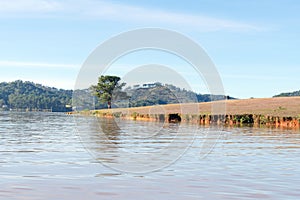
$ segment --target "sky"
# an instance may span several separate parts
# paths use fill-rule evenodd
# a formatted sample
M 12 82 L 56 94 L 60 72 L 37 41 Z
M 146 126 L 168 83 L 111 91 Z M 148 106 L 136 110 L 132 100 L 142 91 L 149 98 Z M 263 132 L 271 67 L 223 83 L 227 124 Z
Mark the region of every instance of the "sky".
M 232 0 L 228 1 L 216 0 L 175 1 L 167 0 L 163 1 L 155 0 L 151 1 L 141 0 L 122 1 L 108 0 L 0 0 L 0 71 L 0 82 L 4 81 L 8 82 L 20 79 L 65 89 L 73 89 L 81 67 L 93 50 L 102 43 L 114 36 L 135 29 L 151 27 L 172 30 L 184 35 L 191 39 L 201 46 L 213 62 L 220 75 L 226 94 L 237 98 L 264 97 L 271 97 L 279 93 L 300 90 L 300 1 L 296 0 Z M 190 64 L 176 56 L 165 52 L 146 50 L 125 55 L 113 63 L 109 68 L 106 73 L 134 79 L 134 69 L 146 65 L 155 63 L 170 67 L 186 80 L 192 90 L 201 93 L 209 93 L 202 76 L 192 72 Z M 161 76 L 157 76 L 158 81 L 163 81 Z

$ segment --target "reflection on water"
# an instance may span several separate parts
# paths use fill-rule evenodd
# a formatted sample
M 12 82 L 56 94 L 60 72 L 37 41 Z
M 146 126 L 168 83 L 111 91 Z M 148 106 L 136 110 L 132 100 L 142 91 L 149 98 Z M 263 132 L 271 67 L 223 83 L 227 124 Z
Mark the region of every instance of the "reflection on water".
M 91 117 L 87 118 L 75 118 L 77 132 L 81 139 L 82 143 L 95 159 L 106 166 L 118 171 L 136 173 L 144 173 L 156 171 L 173 163 L 179 158 L 192 143 L 197 130 L 196 126 L 192 127 L 182 126 L 175 123 L 170 124 L 168 123 L 144 122 L 138 121 L 130 122 L 118 119 L 104 119 Z
M 260 129 L 248 127 L 242 128 L 222 128 L 223 132 L 214 149 L 207 157 L 201 159 L 199 153 L 203 148 L 203 138 L 214 140 L 214 137 L 209 138 L 209 133 L 214 133 L 215 127 L 210 128 L 170 124 L 106 120 L 78 116 L 76 120 L 63 114 L 47 113 L 24 113 L 0 112 L 0 199 L 259 199 L 298 199 L 300 195 L 298 187 L 300 183 L 300 135 L 298 131 L 271 129 Z M 146 155 L 159 153 L 171 144 L 170 149 L 174 151 L 183 147 L 194 135 L 189 132 L 197 131 L 196 140 L 188 150 L 177 162 L 156 172 L 143 174 L 131 174 L 119 172 L 100 164 L 99 161 L 106 163 L 132 164 L 139 161 L 134 156 L 122 157 L 122 153 L 126 152 L 131 155 Z M 155 157 L 156 161 L 165 162 L 169 151 L 164 151 L 161 158 Z M 78 120 L 82 125 L 82 129 L 78 130 Z M 178 137 L 178 129 L 182 134 Z M 152 161 L 149 156 L 148 163 Z M 118 156 L 123 158 L 114 158 Z

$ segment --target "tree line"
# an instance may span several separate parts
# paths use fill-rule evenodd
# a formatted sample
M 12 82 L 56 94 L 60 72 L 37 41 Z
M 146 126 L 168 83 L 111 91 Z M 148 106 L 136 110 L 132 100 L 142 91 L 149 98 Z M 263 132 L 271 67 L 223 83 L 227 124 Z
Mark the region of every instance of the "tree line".
M 300 90 L 298 91 L 283 93 L 279 94 L 272 97 L 289 97 L 296 96 L 300 96 Z

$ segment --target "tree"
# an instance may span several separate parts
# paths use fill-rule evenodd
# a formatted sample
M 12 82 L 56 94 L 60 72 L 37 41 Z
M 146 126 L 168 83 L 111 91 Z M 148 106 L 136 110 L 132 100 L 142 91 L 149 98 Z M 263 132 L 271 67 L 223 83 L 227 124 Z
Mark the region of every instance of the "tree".
M 98 78 L 98 82 L 97 85 L 92 85 L 91 87 L 94 93 L 99 99 L 101 102 L 106 103 L 107 103 L 108 110 L 109 108 L 110 110 L 113 97 L 113 96 L 118 97 L 122 97 L 124 96 L 124 92 L 121 91 L 122 87 L 126 86 L 125 85 L 125 83 L 121 83 L 120 85 L 119 80 L 120 82 L 121 78 L 117 76 L 108 76 L 110 75 L 103 76 L 103 75 Z

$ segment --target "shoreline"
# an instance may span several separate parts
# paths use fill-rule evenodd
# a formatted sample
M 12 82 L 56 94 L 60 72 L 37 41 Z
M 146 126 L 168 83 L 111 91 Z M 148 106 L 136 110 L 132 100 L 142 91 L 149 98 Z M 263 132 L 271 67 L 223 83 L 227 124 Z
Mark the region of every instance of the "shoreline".
M 129 120 L 151 121 L 172 122 L 179 122 L 203 125 L 210 125 L 243 126 L 243 125 L 256 127 L 263 126 L 279 128 L 283 128 L 300 129 L 300 97 L 278 97 L 274 98 L 249 99 L 239 100 L 227 100 L 215 102 L 194 103 L 186 104 L 173 104 L 149 106 L 141 107 L 123 108 L 103 109 L 99 110 L 81 111 L 80 114 L 86 115 L 90 115 L 98 117 L 113 118 L 117 118 Z M 211 114 L 211 106 L 216 103 L 226 104 L 226 113 L 218 114 Z M 198 106 L 200 112 L 196 113 L 192 113 L 190 109 L 194 106 Z M 181 112 L 183 106 L 185 112 Z M 71 115 L 75 113 L 67 113 Z

